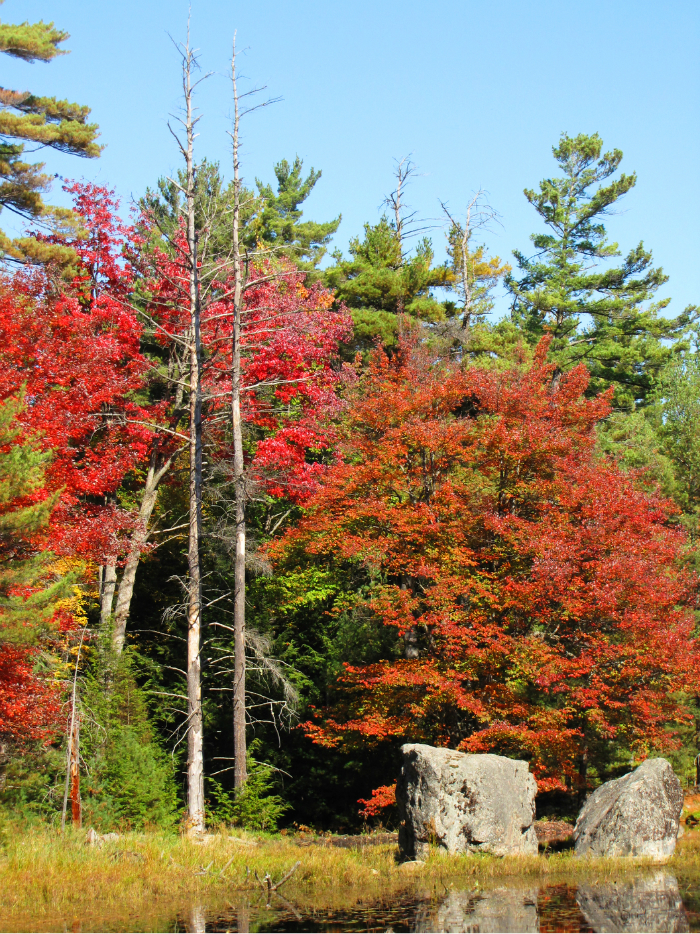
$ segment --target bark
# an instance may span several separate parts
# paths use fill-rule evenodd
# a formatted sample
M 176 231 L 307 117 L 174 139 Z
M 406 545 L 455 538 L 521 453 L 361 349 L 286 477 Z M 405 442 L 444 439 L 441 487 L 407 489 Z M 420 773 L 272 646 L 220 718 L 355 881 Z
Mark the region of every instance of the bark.
M 202 470 L 202 415 L 200 303 L 195 212 L 194 120 L 193 116 L 191 72 L 195 56 L 189 48 L 189 34 L 183 71 L 186 110 L 187 228 L 190 320 L 189 339 L 189 502 L 187 681 L 188 704 L 188 825 L 191 833 L 202 833 L 205 828 L 204 799 L 203 727 L 201 696 L 201 583 L 200 560 Z
M 246 494 L 242 434 L 241 403 L 241 369 L 242 269 L 239 238 L 240 208 L 239 142 L 239 102 L 236 84 L 235 39 L 232 60 L 232 73 L 234 108 L 233 147 L 234 189 L 233 224 L 234 313 L 232 347 L 231 407 L 232 425 L 236 539 L 234 578 L 234 684 L 233 707 L 234 761 L 234 785 L 236 789 L 242 788 L 247 779 L 246 752 L 246 714 L 245 593 L 246 520 L 245 499 Z
M 80 779 L 79 758 L 80 742 L 79 738 L 80 724 L 80 719 L 77 715 L 74 719 L 73 732 L 69 748 L 70 752 L 70 791 L 71 813 L 73 826 L 79 828 L 82 826 L 82 808 L 80 790 Z
M 101 606 L 100 619 L 103 626 L 107 625 L 111 617 L 117 578 L 116 561 L 116 557 L 108 557 L 103 571 L 100 591 L 101 595 Z
M 126 631 L 139 561 L 149 535 L 149 523 L 156 503 L 159 484 L 172 465 L 172 457 L 167 457 L 163 462 L 159 461 L 157 450 L 155 447 L 152 454 L 139 511 L 138 522 L 132 535 L 130 548 L 126 561 L 122 578 L 118 588 L 113 633 L 113 647 L 117 655 L 121 654 L 124 644 Z
M 82 817 L 80 793 L 79 750 L 79 714 L 77 710 L 78 692 L 78 684 L 77 679 L 82 648 L 87 628 L 83 627 L 81 637 L 76 658 L 71 695 L 71 713 L 68 732 L 66 774 L 62 812 L 61 829 L 65 829 L 68 801 L 70 795 L 72 819 L 75 825 L 81 826 Z

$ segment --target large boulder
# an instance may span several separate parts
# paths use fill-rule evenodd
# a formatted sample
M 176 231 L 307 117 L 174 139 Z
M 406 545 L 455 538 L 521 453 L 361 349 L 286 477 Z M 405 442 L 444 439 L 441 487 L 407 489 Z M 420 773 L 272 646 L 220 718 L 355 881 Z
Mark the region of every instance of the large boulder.
M 646 760 L 634 771 L 618 779 L 603 784 L 589 797 L 579 815 L 574 831 L 575 848 L 577 856 L 626 856 L 649 857 L 658 860 L 666 859 L 673 854 L 679 832 L 679 822 L 684 800 L 681 785 L 668 761 L 660 758 Z
M 425 859 L 432 842 L 452 853 L 488 852 L 497 855 L 537 855 L 538 844 L 534 826 L 534 803 L 537 787 L 526 762 L 489 754 L 468 754 L 421 744 L 407 744 L 402 747 L 403 761 L 396 792 L 400 815 L 399 846 L 404 859 Z

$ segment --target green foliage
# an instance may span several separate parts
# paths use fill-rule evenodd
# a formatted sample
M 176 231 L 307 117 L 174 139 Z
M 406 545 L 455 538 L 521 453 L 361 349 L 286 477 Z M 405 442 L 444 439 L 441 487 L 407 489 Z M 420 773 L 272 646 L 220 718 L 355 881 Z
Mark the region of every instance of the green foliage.
M 320 171 L 311 170 L 306 179 L 302 179 L 302 161 L 297 156 L 292 167 L 285 159 L 274 167 L 278 191 L 256 179 L 257 192 L 242 188 L 240 194 L 241 216 L 241 246 L 252 252 L 259 248 L 270 251 L 273 258 L 289 257 L 301 268 L 310 270 L 316 267 L 325 253 L 327 244 L 339 225 L 340 219 L 324 223 L 303 220 L 302 204 L 307 199 L 321 175 Z M 206 268 L 208 259 L 231 256 L 231 213 L 234 195 L 233 182 L 226 184 L 218 164 L 205 159 L 198 169 L 195 182 L 196 227 L 200 232 L 200 255 Z M 181 191 L 173 181 L 160 177 L 155 191 L 149 188 L 141 201 L 141 206 L 154 217 L 157 227 L 166 238 L 173 236 L 183 207 Z M 186 181 L 184 170 L 179 170 L 177 183 L 183 188 Z
M 305 180 L 302 175 L 303 161 L 297 156 L 291 166 L 285 159 L 275 165 L 274 170 L 277 182 L 277 191 L 256 178 L 256 183 L 261 206 L 251 232 L 262 244 L 291 259 L 302 268 L 311 269 L 316 268 L 326 252 L 327 245 L 340 224 L 341 217 L 325 223 L 301 220 L 303 212 L 300 206 L 310 195 L 322 173 L 312 168 Z
M 447 267 L 433 265 L 434 255 L 431 242 L 426 237 L 420 240 L 411 255 L 405 255 L 403 242 L 395 222 L 384 215 L 376 225 L 365 224 L 365 239 L 353 238 L 349 245 L 350 259 L 345 260 L 340 252 L 333 253 L 335 264 L 325 271 L 325 283 L 336 291 L 338 301 L 346 305 L 351 312 L 355 326 L 355 340 L 349 352 L 368 351 L 379 339 L 388 349 L 396 345 L 400 316 L 404 314 L 414 319 L 431 322 L 442 321 L 445 315 L 444 304 L 433 297 L 432 290 L 447 283 Z
M 621 255 L 617 244 L 609 242 L 603 220 L 613 205 L 636 184 L 636 175 L 622 175 L 606 184 L 620 167 L 622 152 L 617 149 L 602 155 L 602 139 L 596 134 L 571 137 L 564 133 L 552 152 L 563 175 L 541 181 L 539 191 L 525 190 L 525 195 L 550 230 L 530 237 L 537 251 L 533 259 L 515 251 L 521 277 L 508 276 L 507 283 L 513 297 L 513 319 L 534 344 L 545 333 L 553 334 L 552 356 L 564 369 L 584 361 L 591 372 L 591 395 L 614 385 L 616 407 L 627 410 L 647 401 L 657 375 L 675 351 L 663 341 L 682 338 L 697 314 L 692 307 L 673 320 L 658 316 L 670 300 L 652 301 L 657 289 L 668 280 L 661 269 L 652 267 L 652 254 L 639 242 L 617 266 L 611 262 Z
M 24 401 L 10 399 L 0 404 L 0 640 L 15 642 L 31 642 L 47 627 L 54 613 L 56 602 L 67 595 L 70 580 L 52 575 L 49 566 L 51 555 L 36 548 L 35 537 L 46 527 L 57 497 L 36 498 L 44 483 L 44 468 L 48 458 L 31 442 L 24 439 L 15 419 Z
M 25 748 L 22 755 L 15 755 L 4 765 L 0 777 L 0 816 L 27 824 L 54 823 L 60 820 L 66 762 L 64 753 L 56 747 L 48 747 L 41 744 L 34 744 Z
M 77 225 L 72 211 L 49 207 L 41 197 L 50 189 L 51 176 L 43 172 L 45 163 L 27 163 L 23 158 L 27 141 L 74 155 L 93 158 L 100 155 L 101 147 L 97 145 L 98 126 L 88 122 L 90 108 L 51 97 L 39 97 L 30 93 L 1 88 L 0 97 L 0 208 L 6 208 L 26 219 L 39 218 L 57 228 Z M 38 61 L 49 62 L 58 55 L 67 54 L 57 46 L 68 38 L 68 34 L 55 28 L 53 24 L 23 22 L 19 25 L 0 23 L 0 51 L 30 63 Z M 69 263 L 74 257 L 73 251 L 65 247 L 28 237 L 12 239 L 0 230 L 0 249 L 6 258 L 20 261 Z
M 103 831 L 118 828 L 142 829 L 147 826 L 172 827 L 178 818 L 178 800 L 172 760 L 161 748 L 151 728 L 146 697 L 137 684 L 133 665 L 127 654 L 116 663 L 103 654 L 95 667 L 95 675 L 89 677 L 84 697 L 84 755 L 88 777 L 83 797 L 84 821 Z
M 659 432 L 666 453 L 676 472 L 676 482 L 675 498 L 684 513 L 693 520 L 689 528 L 694 538 L 697 537 L 698 516 L 700 512 L 700 359 L 696 353 L 683 353 L 670 362 L 662 372 L 656 391 L 657 404 L 661 410 Z
M 275 783 L 275 770 L 272 766 L 255 760 L 253 756 L 261 747 L 260 741 L 254 741 L 248 745 L 247 764 L 248 778 L 241 792 L 226 791 L 221 784 L 213 778 L 207 779 L 210 797 L 209 818 L 213 822 L 252 830 L 273 832 L 277 829 L 278 821 L 289 807 L 280 796 L 270 792 Z

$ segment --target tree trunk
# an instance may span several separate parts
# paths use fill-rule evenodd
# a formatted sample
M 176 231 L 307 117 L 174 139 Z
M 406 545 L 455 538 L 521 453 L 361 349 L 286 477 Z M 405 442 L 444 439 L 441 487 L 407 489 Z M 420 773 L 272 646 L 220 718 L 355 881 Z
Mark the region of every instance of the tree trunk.
M 80 793 L 79 750 L 79 713 L 77 709 L 78 699 L 78 673 L 82 648 L 87 630 L 87 625 L 82 631 L 75 662 L 74 673 L 71 695 L 71 713 L 68 730 L 66 774 L 64 792 L 61 825 L 61 830 L 65 829 L 68 802 L 70 796 L 73 825 L 81 826 L 82 817 Z
M 201 582 L 200 559 L 202 471 L 202 403 L 199 275 L 197 261 L 197 236 L 195 224 L 195 171 L 193 147 L 195 121 L 193 117 L 191 71 L 194 61 L 194 53 L 189 48 L 189 33 L 183 78 L 185 94 L 187 146 L 186 153 L 187 183 L 187 240 L 188 248 L 190 327 L 189 334 L 189 491 L 187 686 L 188 700 L 188 823 L 190 834 L 202 833 L 205 828 L 204 797 L 203 725 L 201 694 Z
M 246 691 L 245 620 L 246 496 L 242 434 L 241 403 L 241 379 L 242 275 L 239 235 L 240 211 L 239 140 L 239 103 L 236 84 L 235 38 L 232 59 L 232 73 L 234 108 L 233 146 L 234 190 L 233 228 L 232 234 L 234 281 L 234 313 L 232 347 L 231 402 L 235 504 L 236 542 L 234 576 L 234 683 L 233 706 L 234 761 L 234 788 L 241 789 L 247 781 L 246 746 Z
M 578 784 L 577 805 L 580 810 L 585 801 L 587 792 L 588 753 L 587 746 L 584 746 L 578 761 Z
M 136 575 L 142 553 L 148 537 L 150 519 L 156 503 L 159 484 L 172 465 L 172 457 L 169 457 L 158 467 L 157 449 L 153 450 L 139 511 L 138 522 L 132 535 L 130 550 L 126 561 L 122 578 L 118 589 L 113 632 L 113 647 L 117 655 L 121 654 L 124 644 L 126 630 L 134 588 Z
M 117 576 L 115 557 L 108 557 L 104 569 L 101 584 L 101 607 L 100 618 L 102 626 L 106 626 L 109 622 L 112 612 Z
M 80 717 L 75 715 L 70 745 L 70 791 L 71 813 L 73 826 L 79 828 L 82 826 L 82 808 L 80 790 L 80 771 L 79 766 L 80 744 L 79 734 L 80 730 Z

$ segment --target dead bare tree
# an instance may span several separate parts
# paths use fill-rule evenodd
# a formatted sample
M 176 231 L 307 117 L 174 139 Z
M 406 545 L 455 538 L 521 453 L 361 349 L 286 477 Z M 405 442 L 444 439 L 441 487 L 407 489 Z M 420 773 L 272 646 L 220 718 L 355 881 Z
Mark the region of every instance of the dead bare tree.
M 239 226 L 240 222 L 240 164 L 239 157 L 241 113 L 236 71 L 236 39 L 234 34 L 232 51 L 231 72 L 234 109 L 233 129 L 231 133 L 234 181 L 234 198 L 232 224 L 233 270 L 234 278 L 231 389 L 231 424 L 233 439 L 233 455 L 236 546 L 234 564 L 234 686 L 233 708 L 234 762 L 234 787 L 241 789 L 247 779 L 246 750 L 246 670 L 245 647 L 245 563 L 246 549 L 245 468 L 244 464 L 241 407 L 241 346 L 243 289 Z
M 232 129 L 229 133 L 232 143 L 233 177 L 232 239 L 233 285 L 232 358 L 230 381 L 231 393 L 231 425 L 233 445 L 233 471 L 235 506 L 234 609 L 234 685 L 233 712 L 234 758 L 234 785 L 236 789 L 242 788 L 247 779 L 246 750 L 246 610 L 245 606 L 246 564 L 246 483 L 243 447 L 243 427 L 241 411 L 242 377 L 242 361 L 241 344 L 243 325 L 244 296 L 250 257 L 242 262 L 240 238 L 241 187 L 240 164 L 240 122 L 243 116 L 276 101 L 273 99 L 241 109 L 241 100 L 257 93 L 263 88 L 256 88 L 243 94 L 239 94 L 236 64 L 236 35 L 234 34 L 232 48 L 231 69 L 232 91 L 234 109 Z
M 493 209 L 486 199 L 486 192 L 480 188 L 469 201 L 463 220 L 456 218 L 450 211 L 445 203 L 440 202 L 443 213 L 449 224 L 448 238 L 450 255 L 453 262 L 456 290 L 462 304 L 461 317 L 461 340 L 468 339 L 476 319 L 484 314 L 489 306 L 489 294 L 499 277 L 503 275 L 507 267 L 500 265 L 498 259 L 490 260 L 486 258 L 483 245 L 472 247 L 472 239 L 477 232 L 488 230 L 491 222 L 498 221 L 498 212 Z
M 193 73 L 199 67 L 196 50 L 191 48 L 189 21 L 186 44 L 176 44 L 181 60 L 184 115 L 177 118 L 184 131 L 184 139 L 170 127 L 184 161 L 186 173 L 184 186 L 175 183 L 185 198 L 186 251 L 184 257 L 188 276 L 189 326 L 185 338 L 188 373 L 189 404 L 188 421 L 189 513 L 188 526 L 187 633 L 187 645 L 188 831 L 194 835 L 205 830 L 204 790 L 203 728 L 201 685 L 201 568 L 200 564 L 202 480 L 202 355 L 200 321 L 200 274 L 198 264 L 198 233 L 196 228 L 195 205 L 196 166 L 194 153 L 195 129 L 201 117 L 195 114 L 193 98 L 195 89 L 209 75 L 193 80 Z
M 65 829 L 68 801 L 71 800 L 71 813 L 73 826 L 80 827 L 82 823 L 82 810 L 80 792 L 80 714 L 78 710 L 78 677 L 82 648 L 87 630 L 85 626 L 82 631 L 76 655 L 70 701 L 71 706 L 67 734 L 66 773 L 61 824 L 61 830 Z

